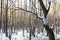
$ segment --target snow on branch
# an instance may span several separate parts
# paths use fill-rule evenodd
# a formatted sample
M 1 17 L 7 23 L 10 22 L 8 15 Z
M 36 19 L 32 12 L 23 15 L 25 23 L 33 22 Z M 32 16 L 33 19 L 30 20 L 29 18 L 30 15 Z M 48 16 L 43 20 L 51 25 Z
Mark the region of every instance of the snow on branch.
M 38 14 L 37 13 L 38 18 L 40 18 L 44 25 L 48 25 L 48 21 L 47 20 L 44 16 L 45 15 L 41 16 Z
M 47 25 L 48 23 L 47 19 L 43 16 L 45 15 L 41 16 L 40 16 L 39 12 L 38 14 L 27 10 L 20 8 L 14 10 L 22 10 L 33 14 L 37 16 L 37 18 L 41 19 L 43 23 L 43 24 Z

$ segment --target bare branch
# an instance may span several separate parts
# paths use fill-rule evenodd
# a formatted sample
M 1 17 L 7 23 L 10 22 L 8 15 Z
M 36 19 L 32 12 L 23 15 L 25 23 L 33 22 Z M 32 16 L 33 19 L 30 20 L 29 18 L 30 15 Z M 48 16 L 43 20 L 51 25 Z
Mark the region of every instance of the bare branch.
M 28 10 L 22 8 L 16 7 L 17 8 L 13 10 L 17 11 L 15 10 L 20 10 L 31 13 L 35 15 L 37 15 L 37 14 Z M 10 9 L 12 9 L 11 7 Z
M 44 17 L 40 16 L 40 14 L 35 13 L 24 9 L 16 7 L 18 8 L 14 10 L 16 11 L 17 10 L 22 10 L 30 13 L 36 15 L 37 18 L 42 19 Z
M 51 4 L 51 1 L 49 1 L 49 6 L 47 12 L 49 12 Z
M 15 11 L 18 10 L 23 10 L 23 11 L 31 13 L 37 16 L 38 17 L 37 13 L 32 12 L 28 10 L 26 10 L 22 8 L 16 7 L 18 9 L 14 9 Z

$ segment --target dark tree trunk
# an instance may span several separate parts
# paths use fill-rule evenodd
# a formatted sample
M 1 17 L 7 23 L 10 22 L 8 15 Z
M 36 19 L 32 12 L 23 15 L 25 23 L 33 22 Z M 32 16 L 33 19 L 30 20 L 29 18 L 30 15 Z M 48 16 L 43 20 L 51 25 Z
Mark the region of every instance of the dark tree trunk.
M 31 40 L 31 29 L 30 29 L 29 40 Z
M 51 28 L 50 29 L 48 25 L 44 25 L 45 28 L 48 34 L 49 38 L 49 40 L 55 40 L 54 34 L 52 29 Z
M 32 34 L 35 38 L 35 33 L 34 35 L 35 31 L 35 27 L 34 26 L 32 30 Z
M 8 29 L 7 31 L 8 25 L 8 0 L 7 0 L 6 9 L 6 37 L 8 37 Z
M 9 40 L 11 40 L 11 33 L 9 36 Z
M 2 23 L 2 0 L 1 1 L 1 9 L 0 18 L 1 16 L 0 21 L 0 29 L 1 31 Z
M 24 35 L 24 27 L 23 29 L 23 37 Z
M 28 34 L 29 32 L 29 30 L 28 29 L 30 28 L 26 28 Z

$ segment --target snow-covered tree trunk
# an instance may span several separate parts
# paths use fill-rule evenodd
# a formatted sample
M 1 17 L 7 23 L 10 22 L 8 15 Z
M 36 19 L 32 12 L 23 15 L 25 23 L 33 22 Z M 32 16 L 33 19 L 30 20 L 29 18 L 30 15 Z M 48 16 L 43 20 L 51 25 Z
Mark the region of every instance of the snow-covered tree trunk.
M 41 16 L 38 14 L 37 13 L 37 17 L 42 21 L 43 25 L 44 26 L 46 31 L 47 31 L 49 38 L 49 40 L 55 40 L 54 34 L 52 29 L 50 28 L 49 27 L 47 17 L 47 15 L 49 11 L 51 3 L 51 2 L 50 0 L 48 9 L 46 9 L 44 4 L 42 0 L 39 0 L 41 6 L 43 10 L 44 15 L 42 16 Z

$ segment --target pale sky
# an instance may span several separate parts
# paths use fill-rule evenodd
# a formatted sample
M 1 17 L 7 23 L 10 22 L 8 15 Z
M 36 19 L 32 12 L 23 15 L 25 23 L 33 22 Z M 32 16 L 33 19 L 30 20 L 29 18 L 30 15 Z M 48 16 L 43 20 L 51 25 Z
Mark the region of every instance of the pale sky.
M 60 0 L 57 0 L 58 3 L 60 3 Z

